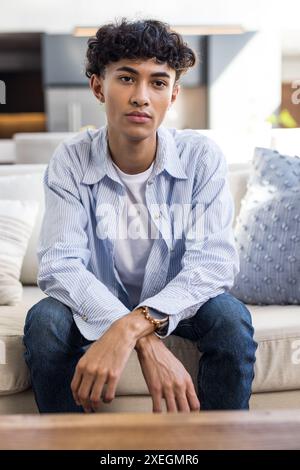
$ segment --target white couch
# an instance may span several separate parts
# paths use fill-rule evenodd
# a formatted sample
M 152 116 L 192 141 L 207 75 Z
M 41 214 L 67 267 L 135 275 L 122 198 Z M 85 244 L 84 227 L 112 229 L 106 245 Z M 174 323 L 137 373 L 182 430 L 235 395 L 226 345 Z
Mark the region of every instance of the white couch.
M 29 308 L 44 296 L 35 283 L 37 269 L 36 244 L 44 208 L 42 179 L 46 164 L 15 164 L 13 165 L 0 165 L 0 198 L 2 197 L 1 188 L 6 191 L 3 176 L 22 174 L 22 182 L 5 196 L 9 198 L 19 198 L 21 193 L 27 199 L 35 198 L 40 202 L 40 213 L 26 253 L 22 269 L 21 278 L 24 288 L 23 301 L 15 306 L 0 306 L 0 365 L 0 414 L 15 413 L 35 413 L 37 410 L 30 384 L 29 374 L 23 358 L 22 336 L 25 316 Z M 258 306 L 248 305 L 253 320 L 258 347 L 251 407 L 256 409 L 279 408 L 294 408 L 300 406 L 300 306 Z M 117 389 L 117 396 L 111 404 L 103 404 L 101 411 L 151 411 L 152 403 L 140 369 L 136 353 L 133 351 Z M 190 372 L 196 384 L 197 367 L 200 355 L 195 345 L 191 342 L 171 335 L 165 342 Z M 234 197 L 236 213 L 238 215 L 241 199 L 245 192 L 249 169 L 249 164 L 229 165 L 231 189 Z M 29 175 L 35 174 L 33 183 Z

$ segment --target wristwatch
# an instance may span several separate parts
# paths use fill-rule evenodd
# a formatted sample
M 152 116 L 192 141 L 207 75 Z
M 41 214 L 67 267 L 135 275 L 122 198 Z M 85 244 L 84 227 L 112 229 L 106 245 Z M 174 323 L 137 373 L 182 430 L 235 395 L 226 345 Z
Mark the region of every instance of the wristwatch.
M 142 312 L 146 319 L 150 321 L 154 326 L 155 327 L 155 331 L 161 330 L 168 322 L 169 316 L 157 310 L 147 306 L 141 306 Z

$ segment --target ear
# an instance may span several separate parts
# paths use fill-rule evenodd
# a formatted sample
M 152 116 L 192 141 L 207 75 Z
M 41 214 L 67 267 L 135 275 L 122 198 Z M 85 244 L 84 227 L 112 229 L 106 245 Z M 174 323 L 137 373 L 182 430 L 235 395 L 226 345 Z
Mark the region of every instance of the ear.
M 105 101 L 105 97 L 103 91 L 104 86 L 103 82 L 103 78 L 101 76 L 94 74 L 90 77 L 90 79 L 89 83 L 91 90 L 92 88 L 93 93 L 98 100 L 102 103 L 106 102 Z
M 179 93 L 180 89 L 180 85 L 177 83 L 175 83 L 173 87 L 171 98 L 170 106 L 175 102 Z

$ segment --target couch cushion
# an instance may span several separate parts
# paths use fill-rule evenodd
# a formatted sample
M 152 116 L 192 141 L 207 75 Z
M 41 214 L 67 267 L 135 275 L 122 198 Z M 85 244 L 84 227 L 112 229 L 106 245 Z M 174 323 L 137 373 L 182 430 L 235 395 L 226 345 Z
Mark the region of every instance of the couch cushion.
M 300 306 L 293 305 L 283 306 L 279 305 L 261 306 L 246 305 L 251 313 L 254 326 L 256 331 L 255 336 L 259 344 L 259 348 L 256 363 L 256 375 L 253 390 L 255 392 L 263 392 L 300 389 Z
M 256 373 L 253 388 L 253 392 L 262 392 L 290 390 L 300 389 L 300 306 L 248 306 L 251 313 L 256 331 L 255 335 L 259 345 L 256 364 Z M 0 307 L 0 395 L 16 393 L 27 389 L 30 384 L 29 373 L 23 357 L 24 348 L 22 342 L 23 328 L 26 314 L 30 307 L 45 296 L 37 287 L 25 287 L 23 302 L 16 306 Z M 139 364 L 136 352 L 133 351 L 123 373 L 117 389 L 117 395 L 147 395 L 148 391 Z M 190 372 L 196 385 L 198 363 L 201 355 L 194 343 L 179 337 L 172 335 L 164 340 L 168 346 Z M 6 361 L 3 361 L 3 351 L 5 351 Z
M 46 297 L 38 287 L 30 287 L 28 286 L 23 288 L 23 301 L 14 306 L 1 306 L 0 309 L 0 395 L 16 393 L 27 389 L 30 384 L 29 373 L 23 357 L 24 348 L 22 342 L 23 331 L 24 323 L 27 312 L 33 304 L 37 303 L 41 298 Z
M 223 128 L 205 129 L 198 130 L 196 131 L 212 139 L 221 149 L 225 156 L 228 163 L 240 165 L 240 162 L 246 163 L 251 161 L 255 147 L 270 147 L 271 143 L 271 124 L 266 122 L 258 126 L 249 126 L 247 129 L 242 127 L 227 128 L 225 124 Z
M 13 140 L 14 139 L 0 139 L 0 164 L 10 164 L 15 162 L 15 144 Z
M 252 169 L 245 198 L 241 201 L 241 210 L 238 216 L 235 233 L 240 256 L 240 271 L 237 275 L 231 293 L 246 303 L 256 304 L 300 304 L 300 285 L 299 281 L 300 261 L 299 253 L 300 247 L 300 214 L 299 210 L 300 202 L 300 158 L 287 156 L 270 149 L 257 148 L 254 156 Z
M 19 303 L 22 298 L 22 285 L 19 279 L 23 260 L 37 215 L 38 211 L 38 201 L 0 199 L 0 305 L 14 305 Z
M 14 137 L 16 162 L 18 164 L 48 163 L 56 148 L 61 142 L 73 137 L 77 133 L 67 132 L 42 132 L 32 133 L 15 133 Z
M 300 128 L 289 128 L 291 129 L 283 128 L 275 128 L 271 130 L 271 148 L 276 150 L 281 153 L 289 155 L 300 155 Z
M 235 211 L 234 212 L 234 226 L 240 210 L 241 201 L 245 194 L 247 189 L 247 182 L 249 177 L 250 171 L 245 164 L 244 169 L 230 170 L 228 178 L 230 187 L 231 193 L 233 197 Z
M 45 171 L 46 165 L 0 165 L 0 199 L 6 199 L 23 200 L 24 198 L 31 200 L 38 201 L 39 205 L 39 209 L 35 224 L 27 247 L 21 272 L 21 283 L 31 285 L 36 284 L 38 264 L 37 259 L 36 249 L 44 211 L 44 203 L 43 176 Z

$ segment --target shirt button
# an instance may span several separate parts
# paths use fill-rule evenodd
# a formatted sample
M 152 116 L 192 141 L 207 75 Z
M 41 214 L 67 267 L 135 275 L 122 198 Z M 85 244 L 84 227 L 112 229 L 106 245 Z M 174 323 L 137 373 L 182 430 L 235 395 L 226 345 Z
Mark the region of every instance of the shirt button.
M 88 320 L 88 318 L 86 314 L 83 314 L 82 317 L 83 320 L 86 321 Z
M 147 185 L 149 185 L 153 184 L 153 181 L 149 180 L 147 181 Z
M 154 217 L 155 219 L 159 219 L 160 218 L 160 214 L 155 214 Z

